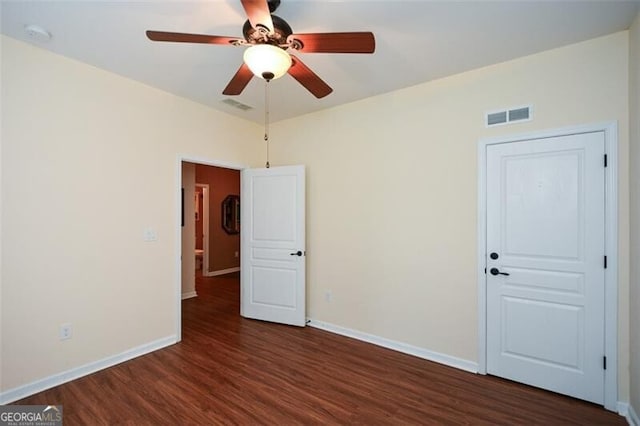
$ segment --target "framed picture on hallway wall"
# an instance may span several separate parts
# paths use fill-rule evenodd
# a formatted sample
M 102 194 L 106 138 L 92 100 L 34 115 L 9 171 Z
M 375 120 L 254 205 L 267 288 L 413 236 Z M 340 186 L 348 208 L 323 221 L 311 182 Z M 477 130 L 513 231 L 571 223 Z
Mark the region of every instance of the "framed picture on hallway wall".
M 238 195 L 228 195 L 222 202 L 222 227 L 227 234 L 238 234 L 240 230 L 240 200 Z

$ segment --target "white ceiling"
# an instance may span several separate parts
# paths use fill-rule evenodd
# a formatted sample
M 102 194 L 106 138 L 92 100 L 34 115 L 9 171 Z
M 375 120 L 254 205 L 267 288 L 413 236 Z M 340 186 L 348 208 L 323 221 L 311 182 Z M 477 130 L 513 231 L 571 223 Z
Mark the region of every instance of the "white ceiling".
M 548 1 L 484 1 L 352 0 L 338 1 L 316 0 L 283 0 L 276 14 L 288 22 L 295 33 L 316 32 L 372 31 L 376 38 L 376 51 L 373 55 L 301 53 L 297 56 L 333 88 L 334 92 L 319 101 L 288 75 L 270 83 L 270 120 L 278 121 L 421 83 L 468 70 L 627 29 L 635 16 L 640 1 Z M 264 119 L 264 82 L 254 77 L 241 95 L 233 99 L 255 108 L 243 111 L 224 105 L 222 91 L 241 64 L 243 48 L 215 45 L 150 42 L 145 35 L 145 29 L 242 37 L 241 28 L 246 18 L 239 0 L 109 1 L 19 1 L 1 0 L 1 32 L 11 37 L 31 42 L 41 47 L 258 123 Z M 27 24 L 38 24 L 54 35 L 49 42 L 39 43 L 29 39 L 24 30 Z

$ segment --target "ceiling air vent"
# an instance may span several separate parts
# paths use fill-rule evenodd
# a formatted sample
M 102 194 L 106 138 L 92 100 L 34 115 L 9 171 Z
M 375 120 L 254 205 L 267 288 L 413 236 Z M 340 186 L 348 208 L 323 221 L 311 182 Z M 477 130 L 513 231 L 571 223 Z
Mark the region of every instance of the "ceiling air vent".
M 222 100 L 222 103 L 226 104 L 235 108 L 245 111 L 252 109 L 253 107 L 250 106 L 242 103 L 230 98 L 225 98 L 227 99 Z
M 489 127 L 517 122 L 527 121 L 531 120 L 531 106 L 523 106 L 525 107 L 520 107 L 490 112 L 486 113 L 486 118 L 485 122 L 487 127 Z

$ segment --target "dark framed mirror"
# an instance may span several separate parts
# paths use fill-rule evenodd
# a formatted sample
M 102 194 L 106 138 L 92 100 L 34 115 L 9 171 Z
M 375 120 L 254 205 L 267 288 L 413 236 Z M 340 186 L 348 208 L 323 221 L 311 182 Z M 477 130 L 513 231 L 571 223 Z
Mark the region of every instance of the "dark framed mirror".
M 222 210 L 222 218 L 221 216 L 222 227 L 227 234 L 238 234 L 240 231 L 240 198 L 236 195 L 228 195 L 222 202 L 221 206 Z

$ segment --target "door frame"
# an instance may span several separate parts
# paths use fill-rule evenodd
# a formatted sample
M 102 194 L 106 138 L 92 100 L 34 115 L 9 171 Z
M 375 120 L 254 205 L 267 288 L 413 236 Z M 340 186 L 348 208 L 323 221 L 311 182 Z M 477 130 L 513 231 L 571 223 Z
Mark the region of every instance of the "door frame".
M 182 226 L 182 163 L 187 162 L 195 164 L 218 167 L 236 170 L 242 170 L 249 167 L 246 165 L 209 158 L 180 154 L 176 158 L 175 166 L 174 189 L 174 216 L 175 220 L 174 231 L 174 239 L 175 243 L 174 250 L 174 290 L 175 312 L 175 337 L 176 343 L 181 341 L 182 331 L 182 260 L 181 238 Z
M 202 276 L 208 276 L 209 270 L 209 255 L 210 233 L 209 201 L 209 197 L 210 189 L 209 184 L 198 183 L 197 180 L 195 186 L 203 189 L 203 205 L 201 219 L 202 220 L 203 236 L 207 236 L 203 240 Z
M 477 152 L 478 167 L 477 226 L 478 232 L 477 243 L 478 325 L 478 373 L 487 375 L 487 323 L 486 272 L 486 203 L 487 181 L 486 165 L 487 157 L 486 152 L 489 145 L 519 142 L 528 140 L 549 138 L 603 131 L 605 139 L 605 152 L 607 156 L 607 166 L 605 170 L 605 250 L 608 266 L 605 270 L 605 355 L 607 359 L 607 367 L 604 373 L 604 408 L 617 412 L 618 378 L 618 243 L 618 129 L 617 122 L 610 122 L 561 128 L 516 135 L 483 138 L 478 141 Z

